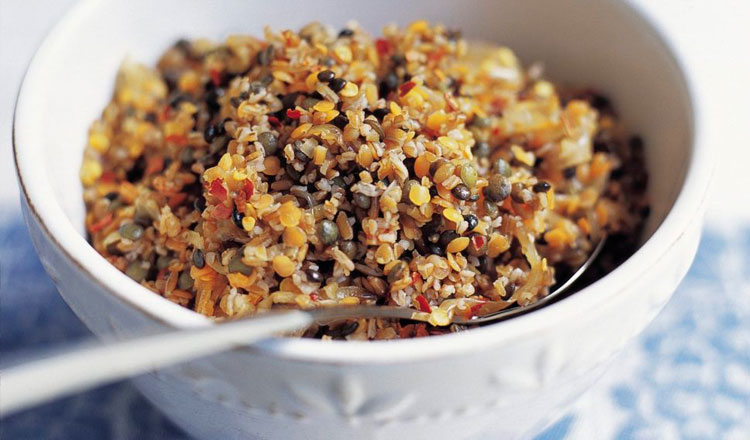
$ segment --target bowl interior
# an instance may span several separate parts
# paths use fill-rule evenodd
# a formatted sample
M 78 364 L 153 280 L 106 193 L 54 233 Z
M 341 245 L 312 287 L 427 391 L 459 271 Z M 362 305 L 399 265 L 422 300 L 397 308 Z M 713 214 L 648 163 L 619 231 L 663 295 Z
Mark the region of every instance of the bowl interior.
M 53 233 L 78 232 L 78 245 L 84 233 L 84 210 L 78 173 L 88 128 L 110 98 L 118 65 L 126 56 L 152 65 L 160 53 L 179 37 L 204 37 L 219 39 L 231 33 L 262 35 L 264 25 L 296 29 L 313 19 L 340 27 L 353 18 L 375 35 L 388 22 L 404 24 L 419 18 L 442 22 L 451 27 L 462 29 L 467 38 L 484 40 L 509 46 L 517 52 L 525 64 L 539 60 L 545 64 L 547 77 L 565 84 L 594 86 L 609 95 L 630 131 L 645 138 L 652 212 L 643 239 L 650 237 L 665 218 L 680 191 L 692 153 L 692 111 L 684 80 L 667 48 L 645 22 L 626 5 L 612 1 L 567 0 L 562 2 L 497 0 L 455 2 L 450 0 L 355 2 L 337 0 L 321 3 L 292 0 L 283 3 L 228 0 L 217 4 L 180 0 L 112 2 L 84 0 L 52 33 L 31 65 L 19 101 L 15 128 L 20 174 L 37 211 Z M 75 254 L 95 258 L 93 249 L 77 250 Z

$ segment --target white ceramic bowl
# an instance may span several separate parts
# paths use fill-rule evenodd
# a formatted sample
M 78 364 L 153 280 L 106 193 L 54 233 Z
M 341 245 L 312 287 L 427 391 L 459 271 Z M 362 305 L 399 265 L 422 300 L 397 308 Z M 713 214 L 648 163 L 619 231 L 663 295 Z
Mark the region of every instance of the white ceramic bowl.
M 135 380 L 142 392 L 178 424 L 199 438 L 513 438 L 531 435 L 560 414 L 580 393 L 593 383 L 613 357 L 656 316 L 683 277 L 696 251 L 711 159 L 699 137 L 699 119 L 688 80 L 664 37 L 630 4 L 613 1 L 454 1 L 444 0 L 353 2 L 342 0 L 323 2 L 252 2 L 237 0 L 211 3 L 185 0 L 112 2 L 88 0 L 77 5 L 48 36 L 29 68 L 18 99 L 14 129 L 16 158 L 28 226 L 44 266 L 73 310 L 96 334 L 104 338 L 120 338 L 161 330 L 211 325 L 206 319 L 147 291 L 108 264 L 86 242 L 83 229 L 84 209 L 77 172 L 89 123 L 98 116 L 110 95 L 117 66 L 127 54 L 148 63 L 180 36 L 220 38 L 231 32 L 261 34 L 263 25 L 296 28 L 314 18 L 340 27 L 352 17 L 375 33 L 387 22 L 405 23 L 421 17 L 463 29 L 466 36 L 505 44 L 515 49 L 525 62 L 543 60 L 552 79 L 568 83 L 597 86 L 611 97 L 628 126 L 646 139 L 652 209 L 644 244 L 636 254 L 615 271 L 571 297 L 534 313 L 484 328 L 447 336 L 390 342 L 323 342 L 315 340 L 280 339 L 146 375 Z

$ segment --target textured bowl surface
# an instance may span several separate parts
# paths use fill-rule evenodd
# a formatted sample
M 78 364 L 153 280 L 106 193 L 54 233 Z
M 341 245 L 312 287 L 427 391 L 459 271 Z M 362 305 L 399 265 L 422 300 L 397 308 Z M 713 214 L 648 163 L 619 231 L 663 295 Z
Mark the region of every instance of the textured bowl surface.
M 126 55 L 150 64 L 175 40 L 181 36 L 222 38 L 230 33 L 261 34 L 264 25 L 295 28 L 314 19 L 339 27 L 354 18 L 375 34 L 387 22 L 407 23 L 421 17 L 462 29 L 468 38 L 496 42 L 514 48 L 525 63 L 542 60 L 551 79 L 564 83 L 596 86 L 611 97 L 628 127 L 646 139 L 652 210 L 642 248 L 619 268 L 582 291 L 540 311 L 477 330 L 440 337 L 390 342 L 356 343 L 279 339 L 146 375 L 135 380 L 144 394 L 186 430 L 201 438 L 487 438 L 528 437 L 551 421 L 594 381 L 623 346 L 652 320 L 674 291 L 695 255 L 711 158 L 700 141 L 699 118 L 689 82 L 665 39 L 628 3 L 609 1 L 418 1 L 349 2 L 342 0 L 320 3 L 291 0 L 284 3 L 230 0 L 215 4 L 182 0 L 111 2 L 88 0 L 79 3 L 48 36 L 30 66 L 18 99 L 14 129 L 14 145 L 27 222 L 43 264 L 74 311 L 101 338 L 122 338 L 170 328 L 212 325 L 206 319 L 149 292 L 112 267 L 87 244 L 83 232 L 84 207 L 77 175 L 88 126 L 109 99 L 117 66 Z

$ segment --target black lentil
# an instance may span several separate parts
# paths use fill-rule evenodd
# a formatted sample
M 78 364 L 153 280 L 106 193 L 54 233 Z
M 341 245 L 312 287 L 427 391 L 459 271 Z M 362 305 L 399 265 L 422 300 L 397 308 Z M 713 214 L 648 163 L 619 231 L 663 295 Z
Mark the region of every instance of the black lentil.
M 344 28 L 339 32 L 338 36 L 341 38 L 342 37 L 350 37 L 354 35 L 354 31 L 348 28 Z
M 543 193 L 547 192 L 551 189 L 551 185 L 547 182 L 545 181 L 541 181 L 533 185 L 532 190 L 537 193 Z
M 199 269 L 203 268 L 205 265 L 205 256 L 202 250 L 198 249 L 195 249 L 192 255 L 193 264 Z
M 468 200 L 471 195 L 471 192 L 467 186 L 463 184 L 459 184 L 452 189 L 452 193 L 457 199 L 462 200 Z
M 332 122 L 336 127 L 343 130 L 348 123 L 349 123 L 349 119 L 348 118 L 345 114 L 341 113 L 335 117 Z
M 438 244 L 430 244 L 428 247 L 429 253 L 434 254 L 439 256 L 443 256 L 445 253 L 445 249 Z
M 459 234 L 452 230 L 448 230 L 443 232 L 440 234 L 439 242 L 438 240 L 439 245 L 443 247 L 447 247 L 449 243 L 455 239 L 455 238 L 459 238 Z
M 373 115 L 381 122 L 384 118 L 389 112 L 389 110 L 385 108 L 380 108 L 373 111 Z
M 329 70 L 325 70 L 318 73 L 317 77 L 319 81 L 328 83 L 335 79 L 335 74 L 333 71 Z
M 308 281 L 319 283 L 319 282 L 323 281 L 323 275 L 317 270 L 308 267 L 305 272 L 307 276 Z
M 398 88 L 399 84 L 399 79 L 397 75 L 393 72 L 389 71 L 380 83 L 379 88 L 379 95 L 384 98 L 388 96 L 388 94 L 394 91 Z
M 193 207 L 200 212 L 204 211 L 206 207 L 206 201 L 203 195 L 201 194 L 195 199 L 193 203 Z
M 346 86 L 347 82 L 345 79 L 341 78 L 334 78 L 329 84 L 329 88 L 336 93 L 340 91 Z
M 464 215 L 464 220 L 467 222 L 468 226 L 467 231 L 469 232 L 473 230 L 478 224 L 478 219 L 475 215 L 471 214 L 466 214 L 468 215 Z
M 145 156 L 139 156 L 134 163 L 130 170 L 126 173 L 126 177 L 129 182 L 134 183 L 139 181 L 142 179 L 145 172 L 146 165 Z
M 232 220 L 233 222 L 238 228 L 243 229 L 242 221 L 244 217 L 244 214 L 238 211 L 236 207 L 233 209 L 232 216 Z

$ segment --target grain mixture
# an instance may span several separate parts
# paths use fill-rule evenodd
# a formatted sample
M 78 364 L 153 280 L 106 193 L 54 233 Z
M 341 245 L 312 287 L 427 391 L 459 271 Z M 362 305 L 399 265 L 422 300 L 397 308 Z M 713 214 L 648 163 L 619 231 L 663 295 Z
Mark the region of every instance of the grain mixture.
M 265 39 L 233 34 L 220 44 L 202 40 L 178 42 L 163 55 L 154 69 L 125 60 L 116 78 L 114 97 L 91 127 L 81 170 L 90 242 L 107 260 L 142 285 L 172 301 L 213 318 L 233 317 L 278 308 L 306 308 L 347 304 L 384 304 L 415 308 L 428 324 L 363 319 L 308 329 L 306 335 L 327 338 L 392 339 L 446 332 L 452 316 L 473 314 L 536 301 L 546 295 L 559 273 L 582 263 L 603 232 L 615 237 L 621 255 L 627 254 L 647 211 L 640 139 L 627 140 L 607 99 L 589 90 L 562 90 L 542 78 L 539 65 L 524 69 L 510 48 L 465 43 L 457 32 L 418 20 L 404 29 L 389 26 L 375 39 L 353 24 L 337 33 L 315 22 L 297 32 L 265 30 Z

